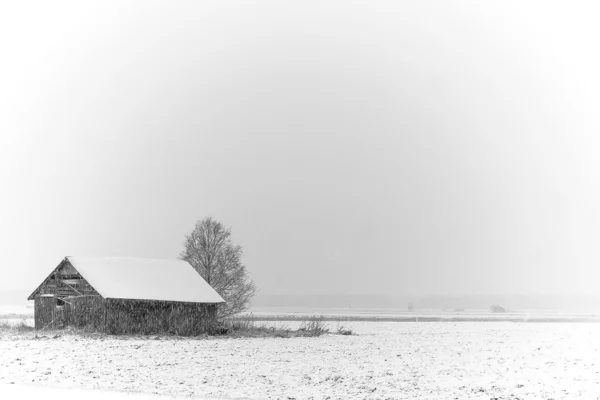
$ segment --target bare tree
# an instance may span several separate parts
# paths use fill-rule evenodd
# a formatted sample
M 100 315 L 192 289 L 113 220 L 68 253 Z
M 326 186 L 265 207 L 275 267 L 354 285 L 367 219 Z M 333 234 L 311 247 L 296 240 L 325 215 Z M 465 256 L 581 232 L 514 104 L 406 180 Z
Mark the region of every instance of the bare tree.
M 190 263 L 196 270 L 223 298 L 228 303 L 219 306 L 218 315 L 220 319 L 239 313 L 248 309 L 251 300 L 256 292 L 256 287 L 248 275 L 246 269 L 241 260 L 243 252 L 241 246 L 233 244 L 230 238 L 232 231 L 211 218 L 211 216 L 197 222 L 193 231 L 185 237 L 184 248 L 180 255 L 181 259 Z

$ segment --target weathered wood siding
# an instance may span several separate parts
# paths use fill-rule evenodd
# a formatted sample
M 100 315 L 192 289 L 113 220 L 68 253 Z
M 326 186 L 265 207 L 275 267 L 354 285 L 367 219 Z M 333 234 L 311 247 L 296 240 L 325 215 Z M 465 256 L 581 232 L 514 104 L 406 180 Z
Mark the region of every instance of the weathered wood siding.
M 99 295 L 96 291 L 75 269 L 68 261 L 64 261 L 43 283 L 36 294 L 42 295 L 43 294 L 51 294 L 57 297 Z
M 34 300 L 34 323 L 35 329 L 42 329 L 50 326 L 54 318 L 54 311 L 56 304 L 56 299 L 51 297 L 44 297 L 36 296 Z
M 80 329 L 85 329 L 112 334 L 150 334 L 167 333 L 185 336 L 192 336 L 207 333 L 213 333 L 217 324 L 217 306 L 213 304 L 203 304 L 168 302 L 152 301 L 103 299 L 99 296 L 90 296 L 68 297 L 61 299 L 53 297 L 42 297 L 38 295 L 35 299 L 34 317 L 36 329 L 62 329 L 70 326 Z M 58 301 L 62 301 L 64 305 L 58 305 Z
M 96 331 L 103 331 L 105 324 L 105 300 L 98 296 L 89 296 L 85 297 L 66 298 L 65 301 L 71 303 L 65 305 L 69 312 L 67 321 L 67 325 L 79 328 L 88 329 Z
M 81 328 L 88 328 L 101 331 L 103 330 L 105 317 L 104 308 L 104 300 L 98 296 L 93 296 L 65 298 L 47 297 L 36 296 L 34 300 L 34 320 L 36 329 L 61 329 L 70 326 Z M 60 300 L 64 303 L 61 305 L 57 304 Z
M 119 300 L 109 299 L 106 303 L 106 333 L 113 334 L 143 334 L 168 333 L 185 336 L 190 336 L 213 332 L 216 326 L 217 307 L 213 304 L 177 303 L 171 302 L 128 300 Z

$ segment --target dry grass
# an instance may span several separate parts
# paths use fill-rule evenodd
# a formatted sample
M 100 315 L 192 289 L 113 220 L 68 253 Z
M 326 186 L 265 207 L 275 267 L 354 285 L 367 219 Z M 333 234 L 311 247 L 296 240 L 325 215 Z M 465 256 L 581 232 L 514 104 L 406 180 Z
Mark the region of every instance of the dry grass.
M 0 332 L 3 333 L 18 333 L 16 334 L 26 333 L 30 332 L 34 330 L 34 328 L 26 324 L 25 320 L 15 323 L 10 323 L 6 321 L 0 321 Z
M 324 317 L 320 316 L 307 317 L 301 320 L 298 329 L 292 329 L 288 324 L 280 324 L 274 325 L 273 322 L 259 321 L 249 316 L 249 318 L 237 318 L 224 320 L 216 331 L 211 334 L 205 334 L 198 336 L 180 336 L 164 332 L 143 335 L 143 334 L 108 335 L 92 327 L 77 328 L 70 325 L 64 329 L 48 329 L 36 330 L 27 324 L 24 320 L 17 323 L 9 323 L 5 321 L 0 321 L 0 334 L 17 337 L 27 337 L 31 339 L 53 339 L 65 336 L 77 336 L 82 338 L 103 340 L 110 337 L 116 339 L 126 340 L 131 339 L 162 340 L 192 339 L 227 338 L 260 337 L 283 338 L 306 337 L 317 337 L 328 334 L 341 335 L 354 335 L 353 331 L 342 326 L 338 323 L 336 329 L 330 329 Z
M 265 323 L 261 323 L 251 320 L 225 320 L 217 333 L 217 335 L 222 335 L 230 337 L 273 337 L 288 338 L 293 336 L 293 331 L 287 326 L 277 327 L 269 325 Z
M 332 331 L 326 323 L 324 318 L 315 316 L 302 319 L 298 329 L 294 330 L 287 325 L 283 325 L 278 327 L 253 319 L 251 315 L 250 318 L 240 318 L 230 319 L 224 322 L 220 334 L 231 337 L 276 337 L 281 338 L 304 337 L 318 337 L 327 334 L 352 335 L 353 331 L 339 326 L 336 330 Z
M 315 336 L 320 336 L 324 334 L 330 333 L 330 330 L 328 326 L 324 321 L 323 317 L 313 317 L 302 321 L 298 332 L 302 332 L 306 336 L 314 337 Z
M 354 333 L 352 329 L 345 328 L 343 325 L 341 326 L 340 327 L 339 322 L 336 330 L 335 333 L 339 335 L 344 335 L 348 336 L 349 335 L 353 335 Z

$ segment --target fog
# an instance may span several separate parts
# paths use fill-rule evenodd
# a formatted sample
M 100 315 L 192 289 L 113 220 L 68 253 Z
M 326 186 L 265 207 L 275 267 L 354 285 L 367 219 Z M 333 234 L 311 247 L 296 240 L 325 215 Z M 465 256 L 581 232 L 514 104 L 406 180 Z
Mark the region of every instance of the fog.
M 245 248 L 244 262 L 262 294 L 383 294 L 396 295 L 467 294 L 592 293 L 597 290 L 600 228 L 600 138 L 600 71 L 598 9 L 593 2 L 463 1 L 378 2 L 340 1 L 299 1 L 109 2 L 93 5 L 74 2 L 4 4 L 0 10 L 0 185 L 0 252 L 3 256 L 0 290 L 21 288 L 31 292 L 65 255 L 177 258 L 184 239 L 197 220 L 209 215 L 232 228 L 234 240 Z

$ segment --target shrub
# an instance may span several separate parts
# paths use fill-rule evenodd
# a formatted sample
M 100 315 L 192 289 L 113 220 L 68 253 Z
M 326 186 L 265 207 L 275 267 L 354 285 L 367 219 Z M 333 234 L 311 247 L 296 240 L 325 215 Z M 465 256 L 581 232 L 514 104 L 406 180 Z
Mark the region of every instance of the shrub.
M 338 328 L 336 333 L 340 335 L 352 335 L 355 333 L 350 329 L 345 329 L 343 326 Z
M 322 317 L 314 317 L 302 321 L 298 332 L 300 332 L 305 336 L 309 336 L 313 337 L 322 335 L 330 332 L 329 328 L 325 323 Z
M 264 322 L 260 323 L 251 316 L 244 318 L 235 318 L 224 320 L 216 331 L 216 334 L 224 335 L 232 337 L 276 337 L 280 338 L 299 337 L 317 337 L 330 332 L 322 317 L 313 317 L 302 320 L 300 326 L 297 330 L 292 330 L 287 324 L 277 327 Z
M 218 335 L 226 335 L 232 337 L 277 337 L 284 338 L 291 337 L 293 333 L 287 326 L 285 326 L 278 328 L 269 325 L 265 323 L 258 323 L 255 320 L 248 318 L 243 319 L 240 318 L 236 319 L 229 319 L 222 322 L 215 332 Z

